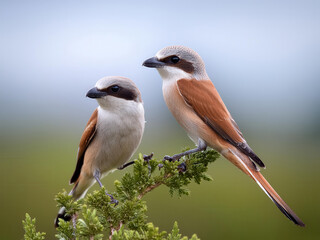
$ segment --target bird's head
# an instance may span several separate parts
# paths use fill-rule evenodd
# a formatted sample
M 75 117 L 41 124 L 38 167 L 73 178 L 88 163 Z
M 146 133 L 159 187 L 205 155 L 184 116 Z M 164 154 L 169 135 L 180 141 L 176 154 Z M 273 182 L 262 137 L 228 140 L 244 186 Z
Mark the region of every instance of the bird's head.
M 99 105 L 103 108 L 110 108 L 114 107 L 118 108 L 125 105 L 129 102 L 133 102 L 142 103 L 141 94 L 139 90 L 134 83 L 134 82 L 129 79 L 124 77 L 114 76 L 107 76 L 109 77 L 104 77 L 97 81 L 95 87 L 89 90 L 86 95 L 88 97 L 97 99 Z
M 208 79 L 204 63 L 199 54 L 193 50 L 184 46 L 171 46 L 161 49 L 156 55 L 156 56 L 148 59 L 143 62 L 143 66 L 157 69 L 164 80 L 177 80 L 183 78 L 192 79 L 190 78 L 203 79 Z

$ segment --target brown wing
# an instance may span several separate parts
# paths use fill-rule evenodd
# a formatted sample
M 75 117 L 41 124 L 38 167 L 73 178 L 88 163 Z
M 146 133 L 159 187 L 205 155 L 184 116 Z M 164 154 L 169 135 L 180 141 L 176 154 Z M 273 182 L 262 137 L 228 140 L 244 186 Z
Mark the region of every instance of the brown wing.
M 235 121 L 234 121 L 213 84 L 210 80 L 201 80 L 201 81 L 194 79 L 179 79 L 177 83 L 178 88 L 182 96 L 185 100 L 194 110 L 197 114 L 206 124 L 223 138 L 248 156 L 261 167 L 266 167 L 263 163 L 259 158 L 252 150 L 246 142 L 240 130 Z
M 90 118 L 82 135 L 79 146 L 78 150 L 77 159 L 77 163 L 76 168 L 70 180 L 70 184 L 76 182 L 80 174 L 83 163 L 85 151 L 86 151 L 95 134 L 98 116 L 98 111 L 96 108 L 95 110 Z

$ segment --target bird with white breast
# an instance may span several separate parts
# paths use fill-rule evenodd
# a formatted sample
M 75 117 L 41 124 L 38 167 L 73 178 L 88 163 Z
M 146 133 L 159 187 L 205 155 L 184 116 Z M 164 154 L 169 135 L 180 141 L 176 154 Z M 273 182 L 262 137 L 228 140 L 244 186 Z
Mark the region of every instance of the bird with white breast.
M 259 171 L 259 167 L 265 168 L 264 164 L 248 145 L 238 126 L 230 114 L 219 94 L 206 72 L 205 65 L 198 53 L 191 49 L 183 46 L 170 46 L 160 50 L 155 56 L 143 62 L 144 66 L 157 69 L 163 81 L 162 89 L 165 101 L 169 109 L 180 125 L 185 129 L 189 136 L 196 144 L 197 148 L 165 158 L 171 160 L 177 160 L 185 155 L 206 149 L 208 146 L 215 149 L 236 166 L 252 178 L 276 205 L 280 209 L 282 213 L 297 225 L 304 226 L 304 224 L 276 192 Z
M 140 91 L 130 79 L 124 77 L 114 76 L 109 76 L 101 79 L 96 83 L 95 87 L 88 91 L 87 97 L 96 99 L 99 105 L 90 118 L 82 135 L 79 146 L 77 157 L 77 162 L 75 170 L 70 180 L 70 184 L 74 184 L 73 188 L 69 194 L 76 200 L 84 197 L 87 191 L 96 181 L 102 186 L 100 179 L 108 174 L 109 172 L 118 168 L 125 164 L 132 156 L 141 142 L 145 124 L 144 109 Z M 66 220 L 70 220 L 71 216 L 66 215 L 65 209 L 61 208 L 55 221 L 55 225 L 58 226 L 59 218 Z M 112 202 L 118 203 L 111 195 L 107 194 L 111 197 Z

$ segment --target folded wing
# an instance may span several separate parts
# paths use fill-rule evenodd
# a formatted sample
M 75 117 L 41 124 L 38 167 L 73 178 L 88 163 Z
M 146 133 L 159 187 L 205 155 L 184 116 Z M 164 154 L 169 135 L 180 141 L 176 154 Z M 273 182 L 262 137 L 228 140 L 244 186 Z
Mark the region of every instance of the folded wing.
M 88 147 L 95 135 L 98 116 L 98 111 L 96 108 L 95 110 L 90 118 L 82 135 L 79 146 L 78 150 L 77 159 L 77 163 L 76 168 L 70 180 L 70 184 L 76 182 L 79 177 L 83 163 L 85 153 Z
M 184 99 L 193 109 L 202 120 L 212 129 L 224 139 L 233 145 L 261 167 L 265 167 L 264 163 L 260 159 L 253 151 L 249 146 L 245 140 L 240 130 L 235 121 L 234 121 L 213 84 L 210 80 L 183 79 L 177 80 L 177 85 L 181 95 Z

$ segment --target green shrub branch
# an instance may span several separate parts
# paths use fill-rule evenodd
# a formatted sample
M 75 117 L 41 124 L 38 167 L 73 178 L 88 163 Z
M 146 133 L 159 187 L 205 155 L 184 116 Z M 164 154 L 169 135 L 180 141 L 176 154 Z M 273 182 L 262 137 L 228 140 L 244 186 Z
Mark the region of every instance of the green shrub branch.
M 151 223 L 147 223 L 147 207 L 146 202 L 142 200 L 145 195 L 158 187 L 163 185 L 167 187 L 171 196 L 176 195 L 180 197 L 184 195 L 189 195 L 188 185 L 192 182 L 199 184 L 203 181 L 210 181 L 211 177 L 206 173 L 208 169 L 208 164 L 216 160 L 220 156 L 215 150 L 206 150 L 206 151 L 195 153 L 185 157 L 179 161 L 174 162 L 152 159 L 145 161 L 141 153 L 135 161 L 132 171 L 125 173 L 121 180 L 115 180 L 115 191 L 111 194 L 120 202 L 116 206 L 110 202 L 110 197 L 106 195 L 104 188 L 87 195 L 84 199 L 76 201 L 64 191 L 57 194 L 55 199 L 58 207 L 65 207 L 68 215 L 72 216 L 72 222 L 60 221 L 57 230 L 56 238 L 61 239 L 84 239 L 141 240 L 187 240 L 187 237 L 182 237 L 179 231 L 177 222 L 175 222 L 171 233 L 161 231 Z M 45 239 L 45 233 L 37 232 L 35 228 L 35 219 L 32 219 L 27 213 L 26 218 L 23 222 L 25 232 L 24 236 L 26 240 L 34 239 L 39 240 Z M 195 234 L 190 239 L 194 240 L 199 239 Z

